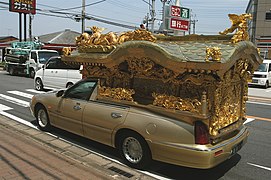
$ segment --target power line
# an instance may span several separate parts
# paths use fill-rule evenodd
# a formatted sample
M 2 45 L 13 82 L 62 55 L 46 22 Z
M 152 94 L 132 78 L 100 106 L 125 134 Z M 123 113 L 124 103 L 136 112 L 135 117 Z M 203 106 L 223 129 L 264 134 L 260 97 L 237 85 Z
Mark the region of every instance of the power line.
M 79 6 L 75 7 L 62 9 L 50 10 L 53 11 L 59 11 L 70 10 L 82 8 L 84 6 Z M 107 0 L 102 0 L 97 2 L 96 2 L 85 5 L 84 7 L 86 7 L 101 3 Z

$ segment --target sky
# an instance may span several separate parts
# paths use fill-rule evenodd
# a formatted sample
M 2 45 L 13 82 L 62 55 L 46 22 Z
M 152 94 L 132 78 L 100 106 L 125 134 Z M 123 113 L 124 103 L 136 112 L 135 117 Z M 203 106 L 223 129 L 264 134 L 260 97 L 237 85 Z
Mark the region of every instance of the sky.
M 180 0 L 181 6 L 191 9 L 192 13 L 192 19 L 196 20 L 195 28 L 196 34 L 219 34 L 217 33 L 231 26 L 231 23 L 228 17 L 228 14 L 240 14 L 245 13 L 249 0 Z M 81 13 L 82 0 L 36 0 L 37 5 L 36 8 L 42 10 L 37 12 L 32 22 L 32 32 L 33 36 L 37 36 L 62 31 L 68 29 L 79 32 L 81 32 L 81 22 L 76 22 L 73 17 L 77 14 L 80 15 Z M 139 27 L 145 17 L 150 13 L 148 0 L 85 0 L 86 6 L 86 15 L 98 18 L 132 26 Z M 4 4 L 9 2 L 9 0 L 0 0 L 0 36 L 13 36 L 18 37 L 19 31 L 18 29 L 19 25 L 19 15 L 15 12 L 9 12 L 8 5 Z M 86 27 L 95 26 L 106 28 L 105 33 L 109 31 L 118 32 L 129 31 L 130 29 L 114 26 L 92 20 L 85 20 Z M 162 4 L 161 0 L 155 0 L 155 12 L 156 16 L 155 29 L 157 29 L 161 23 L 162 15 Z M 65 14 L 52 14 L 49 10 L 57 11 L 63 13 L 69 13 L 69 15 Z M 55 15 L 60 16 L 62 17 L 54 17 Z M 76 9 L 72 9 L 75 7 L 79 7 Z M 27 25 L 28 23 L 28 17 L 27 19 Z

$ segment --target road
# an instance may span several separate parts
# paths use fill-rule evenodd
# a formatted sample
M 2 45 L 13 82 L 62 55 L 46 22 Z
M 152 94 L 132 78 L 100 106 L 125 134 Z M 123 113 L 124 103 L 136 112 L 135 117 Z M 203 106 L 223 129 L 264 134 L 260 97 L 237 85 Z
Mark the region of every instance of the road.
M 208 170 L 201 170 L 176 166 L 158 162 L 154 162 L 153 166 L 149 168 L 148 172 L 141 172 L 151 174 L 158 179 L 194 179 L 198 178 L 205 179 L 239 179 L 237 180 L 257 179 L 261 180 L 270 179 L 271 175 L 271 158 L 270 153 L 271 145 L 270 141 L 271 137 L 271 88 L 267 89 L 258 88 L 249 88 L 249 100 L 247 104 L 247 114 L 249 119 L 245 124 L 249 128 L 250 134 L 248 142 L 234 157 L 218 166 Z M 28 123 L 35 126 L 34 118 L 31 116 L 28 105 L 31 98 L 34 94 L 39 93 L 33 89 L 33 79 L 28 78 L 21 76 L 9 76 L 5 71 L 0 71 L 0 114 L 22 122 L 23 123 Z M 103 156 L 104 156 L 113 161 L 119 162 L 118 153 L 113 149 L 95 142 L 90 141 L 83 138 L 55 128 L 53 134 L 76 144 L 91 151 L 94 151 Z

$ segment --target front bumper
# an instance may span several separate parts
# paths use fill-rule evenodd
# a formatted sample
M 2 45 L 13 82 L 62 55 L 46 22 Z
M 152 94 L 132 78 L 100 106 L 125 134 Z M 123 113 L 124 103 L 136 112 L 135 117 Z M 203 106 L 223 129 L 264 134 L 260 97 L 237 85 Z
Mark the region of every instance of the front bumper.
M 249 133 L 246 127 L 243 127 L 237 135 L 232 138 L 222 142 L 215 145 L 197 145 L 195 144 L 191 146 L 180 144 L 170 143 L 166 143 L 148 142 L 151 148 L 153 159 L 164 162 L 177 165 L 189 167 L 202 169 L 206 169 L 214 167 L 228 159 L 232 157 L 247 141 Z M 215 154 L 219 152 L 219 155 Z

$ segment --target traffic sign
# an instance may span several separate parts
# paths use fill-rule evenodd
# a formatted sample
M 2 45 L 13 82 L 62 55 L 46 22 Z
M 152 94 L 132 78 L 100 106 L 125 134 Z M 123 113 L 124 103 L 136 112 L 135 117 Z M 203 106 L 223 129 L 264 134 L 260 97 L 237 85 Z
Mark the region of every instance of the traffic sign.
M 170 29 L 179 30 L 188 31 L 189 27 L 189 21 L 176 18 L 170 18 L 169 30 Z

